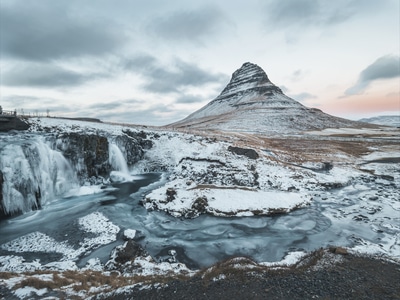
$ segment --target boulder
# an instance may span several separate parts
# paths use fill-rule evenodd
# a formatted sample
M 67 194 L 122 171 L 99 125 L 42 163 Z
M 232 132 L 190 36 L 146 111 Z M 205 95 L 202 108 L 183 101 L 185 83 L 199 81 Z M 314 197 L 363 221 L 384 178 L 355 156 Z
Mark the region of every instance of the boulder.
M 145 249 L 137 243 L 132 240 L 128 240 L 123 246 L 124 247 L 118 248 L 117 246 L 115 253 L 115 262 L 119 264 L 123 264 L 129 261 L 133 261 L 135 258 L 140 257 L 145 257 L 149 255 Z
M 227 150 L 237 155 L 245 156 L 251 159 L 258 159 L 259 157 L 258 153 L 253 149 L 249 149 L 237 147 L 229 146 Z

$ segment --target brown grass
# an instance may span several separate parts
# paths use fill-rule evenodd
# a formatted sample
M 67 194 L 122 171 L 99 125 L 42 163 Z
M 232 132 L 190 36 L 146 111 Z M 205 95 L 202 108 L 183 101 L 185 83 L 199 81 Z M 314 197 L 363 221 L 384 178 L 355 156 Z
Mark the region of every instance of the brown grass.
M 4 280 L 16 277 L 19 276 L 15 273 L 9 272 L 0 272 L 0 279 L 4 279 Z
M 192 277 L 182 274 L 178 275 L 174 274 L 150 276 L 144 276 L 136 275 L 131 277 L 123 276 L 116 272 L 114 272 L 108 275 L 98 271 L 85 270 L 87 271 L 67 271 L 63 272 L 47 271 L 41 271 L 40 274 L 53 274 L 53 280 L 43 280 L 37 277 L 38 273 L 27 273 L 23 274 L 7 273 L 0 273 L 1 278 L 8 278 L 17 277 L 22 275 L 26 277 L 12 288 L 15 289 L 28 286 L 38 289 L 46 288 L 50 290 L 57 290 L 62 291 L 68 287 L 77 292 L 84 291 L 89 295 L 89 291 L 91 287 L 102 287 L 102 292 L 108 292 L 126 286 L 137 284 L 151 285 L 156 283 L 159 284 L 166 284 L 174 280 L 187 281 Z M 300 261 L 293 265 L 283 265 L 270 267 L 261 265 L 246 257 L 234 258 L 219 262 L 213 266 L 202 270 L 197 273 L 196 277 L 200 278 L 205 286 L 209 285 L 216 278 L 222 275 L 228 280 L 233 277 L 236 279 L 241 278 L 243 283 L 251 279 L 251 274 L 255 273 L 267 273 L 282 274 L 303 272 L 318 264 L 321 260 L 325 258 L 329 250 L 331 254 L 337 254 L 331 249 L 322 249 L 322 248 L 306 255 Z
M 200 184 L 187 190 L 207 189 L 228 189 L 232 190 L 236 189 L 250 191 L 256 191 L 256 189 L 254 188 L 238 186 L 218 186 L 210 184 Z
M 136 276 L 128 277 L 119 275 L 117 272 L 112 272 L 108 275 L 98 271 L 85 270 L 87 271 L 67 271 L 63 272 L 45 271 L 40 271 L 36 273 L 15 274 L 11 273 L 2 273 L 3 277 L 13 278 L 12 277 L 23 275 L 27 277 L 13 287 L 14 290 L 28 286 L 38 289 L 46 288 L 50 290 L 61 290 L 70 287 L 76 292 L 83 291 L 88 292 L 91 287 L 104 287 L 102 292 L 107 292 L 121 287 L 139 283 L 143 284 L 166 283 L 172 280 L 187 280 L 188 277 L 184 275 L 178 275 L 172 274 L 164 276 Z M 37 277 L 38 273 L 43 274 L 53 274 L 53 280 L 44 280 Z
M 30 287 L 32 287 L 36 289 L 42 289 L 44 288 L 52 290 L 58 287 L 57 283 L 49 280 L 43 280 L 36 277 L 28 277 L 22 280 L 22 281 L 14 286 L 14 289 L 16 289 L 29 286 Z
M 332 159 L 332 154 L 345 154 L 354 159 L 371 152 L 371 147 L 376 147 L 380 148 L 385 147 L 395 150 L 399 145 L 398 139 L 382 139 L 381 137 L 389 132 L 378 131 L 373 135 L 364 134 L 364 139 L 358 134 L 346 134 L 331 136 L 290 136 L 282 138 L 275 136 L 270 136 L 246 133 L 242 133 L 210 131 L 206 133 L 200 131 L 191 133 L 207 137 L 212 137 L 220 141 L 227 141 L 233 143 L 235 146 L 255 149 L 259 154 L 263 154 L 263 148 L 278 154 L 279 159 L 269 156 L 270 160 L 286 160 L 291 163 L 306 161 L 322 161 Z M 392 135 L 397 137 L 399 133 L 398 129 Z M 375 140 L 367 139 L 369 138 L 376 138 Z M 332 137 L 337 139 L 333 141 Z
M 242 278 L 243 282 L 247 281 L 246 276 L 247 272 L 250 272 L 255 270 L 260 271 L 267 268 L 259 265 L 250 258 L 245 257 L 229 259 L 217 263 L 213 266 L 209 268 L 204 269 L 199 272 L 199 276 L 203 279 L 203 284 L 208 285 L 215 278 L 223 274 L 229 281 L 229 277 L 233 276 L 237 277 Z M 250 270 L 249 265 L 253 267 Z

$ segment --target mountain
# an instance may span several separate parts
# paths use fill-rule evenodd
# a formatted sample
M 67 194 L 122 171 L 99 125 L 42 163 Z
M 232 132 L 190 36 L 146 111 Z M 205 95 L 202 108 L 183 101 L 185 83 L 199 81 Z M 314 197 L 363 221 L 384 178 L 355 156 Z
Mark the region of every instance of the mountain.
M 387 126 L 400 127 L 400 115 L 391 115 L 387 116 L 379 116 L 367 118 L 360 119 L 359 121 L 378 125 L 383 125 Z
M 308 108 L 283 93 L 281 89 L 272 83 L 262 68 L 255 64 L 247 62 L 240 68 L 234 72 L 229 83 L 224 89 L 219 96 L 197 111 L 193 113 L 184 119 L 175 123 L 168 125 L 168 127 L 202 130 L 215 130 L 258 133 L 293 133 L 308 130 L 312 130 L 328 128 L 349 127 L 360 127 L 364 124 L 324 114 L 321 110 L 313 108 Z

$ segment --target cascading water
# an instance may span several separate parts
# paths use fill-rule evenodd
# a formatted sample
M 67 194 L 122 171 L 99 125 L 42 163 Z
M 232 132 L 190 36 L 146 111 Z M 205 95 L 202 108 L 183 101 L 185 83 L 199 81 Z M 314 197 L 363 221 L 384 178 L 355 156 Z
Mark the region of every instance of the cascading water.
M 2 134 L 0 143 L 0 215 L 7 216 L 30 211 L 39 208 L 54 199 L 77 187 L 85 181 L 89 175 L 85 173 L 89 165 L 93 168 L 98 162 L 91 160 L 86 161 L 85 150 L 75 154 L 72 161 L 66 158 L 75 150 L 76 144 L 75 139 L 69 145 L 68 140 L 60 139 L 51 134 L 42 136 L 31 134 L 22 134 L 16 135 Z M 108 163 L 111 167 L 113 181 L 120 181 L 130 179 L 128 166 L 124 154 L 116 143 L 108 141 Z M 62 155 L 65 151 L 66 156 Z
M 120 171 L 120 172 L 125 174 L 129 174 L 129 169 L 127 163 L 123 154 L 119 147 L 117 145 L 113 143 L 109 143 L 109 162 L 112 167 L 113 170 Z
M 58 196 L 77 186 L 78 182 L 74 171 L 69 163 L 61 153 L 50 148 L 43 137 L 36 136 L 26 137 L 22 140 L 21 137 L 3 136 L 0 147 L 0 169 L 3 178 L 2 191 L 2 204 L 3 212 L 7 215 L 11 215 L 20 212 L 25 212 L 39 207 Z

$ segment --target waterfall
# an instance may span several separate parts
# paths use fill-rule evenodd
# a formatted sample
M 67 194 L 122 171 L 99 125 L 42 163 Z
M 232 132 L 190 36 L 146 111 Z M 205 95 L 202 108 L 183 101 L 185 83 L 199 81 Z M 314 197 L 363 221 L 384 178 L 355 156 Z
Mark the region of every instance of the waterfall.
M 115 144 L 113 143 L 109 143 L 109 162 L 113 169 L 120 172 L 126 174 L 130 174 L 129 169 L 125 158 L 122 152 L 119 147 Z
M 44 137 L 34 136 L 2 136 L 0 146 L 0 174 L 3 180 L 1 193 L 2 197 L 2 204 L 0 201 L 0 210 L 3 209 L 4 214 L 9 215 L 21 212 L 26 212 L 40 207 L 56 197 L 68 191 L 79 184 L 74 171 L 70 164 L 63 155 L 59 152 L 50 148 L 46 143 Z

